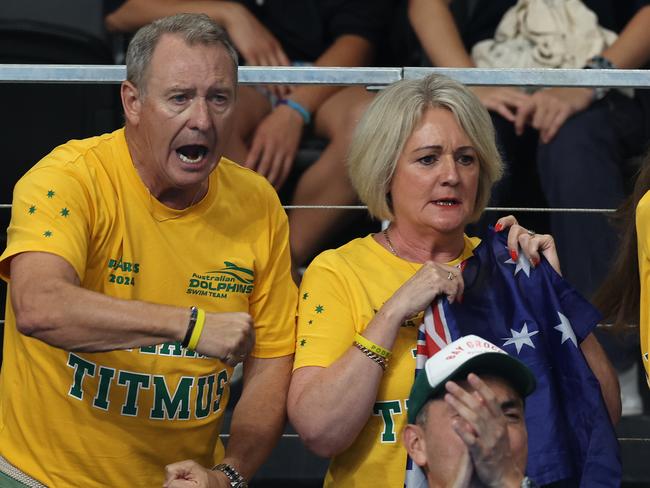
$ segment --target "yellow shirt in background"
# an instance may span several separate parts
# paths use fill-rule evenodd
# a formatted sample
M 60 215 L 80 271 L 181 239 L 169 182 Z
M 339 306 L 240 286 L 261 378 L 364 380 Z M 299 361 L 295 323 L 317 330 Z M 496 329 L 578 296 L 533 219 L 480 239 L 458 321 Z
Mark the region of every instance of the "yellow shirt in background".
M 21 179 L 14 191 L 12 222 L 8 230 L 8 247 L 0 259 L 0 273 L 8 280 L 9 259 L 20 252 L 37 251 L 52 253 L 64 258 L 76 271 L 83 287 L 116 298 L 188 307 L 195 305 L 209 312 L 248 311 L 254 318 L 256 339 L 253 356 L 263 358 L 293 354 L 295 341 L 296 290 L 290 276 L 287 218 L 272 187 L 262 177 L 223 158 L 210 177 L 208 194 L 198 203 L 182 211 L 170 209 L 153 198 L 140 179 L 132 163 L 122 129 L 108 135 L 68 143 L 55 149 Z M 165 464 L 189 458 L 209 467 L 223 457 L 223 447 L 218 437 L 229 396 L 229 380 L 233 369 L 214 359 L 201 357 L 175 343 L 153 345 L 137 349 L 99 353 L 69 352 L 17 332 L 13 310 L 7 299 L 4 357 L 0 379 L 0 454 L 19 469 L 48 486 L 111 487 L 162 486 Z M 92 326 L 93 310 L 88 309 L 88 322 Z
M 352 346 L 356 332 L 363 332 L 375 314 L 400 286 L 415 274 L 422 264 L 408 262 L 393 255 L 370 236 L 356 239 L 337 249 L 324 252 L 313 261 L 305 273 L 300 288 L 297 340 L 294 370 L 306 366 L 328 367 Z M 368 422 L 355 441 L 346 451 L 332 459 L 325 481 L 325 487 L 403 487 L 406 463 L 406 451 L 400 441 L 401 432 L 407 421 L 406 403 L 415 375 L 415 354 L 418 328 L 423 319 L 423 312 L 402 324 L 392 351 L 391 359 L 379 387 L 377 398 Z M 455 265 L 472 255 L 472 250 L 480 243 L 479 239 L 465 237 L 465 247 L 461 257 L 448 264 Z M 352 389 L 345 394 L 356 395 Z
M 650 363 L 648 359 L 648 354 L 650 350 L 650 338 L 648 335 L 648 329 L 650 326 L 650 222 L 650 192 L 647 192 L 638 203 L 636 211 L 636 224 L 638 248 L 639 278 L 640 276 L 640 342 L 644 368 L 646 373 L 646 379 L 650 388 Z

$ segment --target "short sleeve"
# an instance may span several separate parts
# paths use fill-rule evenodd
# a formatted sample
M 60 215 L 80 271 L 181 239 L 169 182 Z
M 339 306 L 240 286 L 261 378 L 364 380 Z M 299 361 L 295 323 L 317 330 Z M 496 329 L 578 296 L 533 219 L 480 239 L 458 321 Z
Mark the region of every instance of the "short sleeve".
M 75 270 L 81 281 L 84 277 L 90 231 L 90 223 L 93 213 L 90 207 L 87 190 L 78 177 L 71 172 L 59 167 L 49 167 L 35 168 L 21 178 L 14 189 L 11 221 L 7 232 L 8 244 L 0 259 L 0 274 L 4 279 L 9 280 L 9 263 L 11 258 L 20 253 L 32 251 L 52 253 L 65 259 Z
M 269 225 L 269 253 L 265 263 L 265 267 L 261 271 L 253 293 L 250 305 L 250 311 L 255 324 L 255 344 L 252 355 L 261 358 L 276 357 L 293 354 L 295 345 L 295 326 L 297 291 L 296 287 L 291 276 L 291 261 L 289 247 L 289 233 L 287 217 L 275 193 L 269 192 L 270 215 L 268 219 Z
M 309 267 L 302 279 L 299 297 L 296 353 L 293 370 L 307 366 L 328 367 L 352 345 L 356 332 L 351 304 L 348 299 L 347 286 L 342 278 L 341 269 L 345 264 L 342 260 L 337 259 L 334 251 L 328 251 L 315 259 Z

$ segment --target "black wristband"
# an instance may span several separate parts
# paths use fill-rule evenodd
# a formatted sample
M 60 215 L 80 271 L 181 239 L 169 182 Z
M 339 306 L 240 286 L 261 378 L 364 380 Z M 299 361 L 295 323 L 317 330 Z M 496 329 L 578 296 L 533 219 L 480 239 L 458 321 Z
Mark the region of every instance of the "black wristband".
M 191 307 L 191 312 L 187 330 L 186 334 L 181 344 L 182 348 L 187 348 L 189 344 L 192 333 L 196 324 L 198 313 L 198 309 L 195 305 Z

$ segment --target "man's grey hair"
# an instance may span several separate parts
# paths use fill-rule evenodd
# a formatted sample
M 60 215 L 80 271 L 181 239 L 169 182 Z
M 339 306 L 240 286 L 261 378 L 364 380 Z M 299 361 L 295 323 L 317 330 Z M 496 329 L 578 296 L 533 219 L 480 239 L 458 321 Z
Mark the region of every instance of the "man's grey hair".
M 187 44 L 192 45 L 198 44 L 207 45 L 222 45 L 233 62 L 236 82 L 237 78 L 238 56 L 226 31 L 208 16 L 204 14 L 189 14 L 185 13 L 162 18 L 140 28 L 129 44 L 126 55 L 127 80 L 144 93 L 145 89 L 147 72 L 155 47 L 163 35 L 168 34 L 181 37 Z

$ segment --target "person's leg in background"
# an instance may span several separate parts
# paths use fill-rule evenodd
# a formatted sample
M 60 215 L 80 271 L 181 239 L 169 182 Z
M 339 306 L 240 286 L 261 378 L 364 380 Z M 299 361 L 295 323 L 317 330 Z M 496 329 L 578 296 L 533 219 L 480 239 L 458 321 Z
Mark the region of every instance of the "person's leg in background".
M 557 134 L 548 144 L 539 144 L 537 159 L 539 176 L 548 206 L 560 208 L 617 208 L 626 195 L 625 166 L 629 158 L 635 155 L 629 141 L 642 139 L 641 135 L 635 138 L 634 131 L 642 131 L 642 124 L 636 121 L 638 110 L 630 106 L 632 102 L 615 93 L 566 121 Z M 550 215 L 551 231 L 555 239 L 564 277 L 585 296 L 589 298 L 601 283 L 609 268 L 612 255 L 617 245 L 617 237 L 605 214 L 554 212 Z
M 323 104 L 315 115 L 314 126 L 315 135 L 328 139 L 328 144 L 317 161 L 307 168 L 298 181 L 293 199 L 293 205 L 349 205 L 357 203 L 357 196 L 349 181 L 346 164 L 347 154 L 354 129 L 373 97 L 364 87 L 347 87 L 336 93 Z M 304 266 L 330 237 L 332 233 L 337 231 L 351 211 L 336 209 L 294 209 L 289 212 L 291 250 L 294 268 Z

